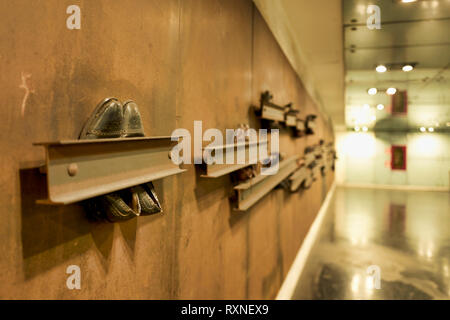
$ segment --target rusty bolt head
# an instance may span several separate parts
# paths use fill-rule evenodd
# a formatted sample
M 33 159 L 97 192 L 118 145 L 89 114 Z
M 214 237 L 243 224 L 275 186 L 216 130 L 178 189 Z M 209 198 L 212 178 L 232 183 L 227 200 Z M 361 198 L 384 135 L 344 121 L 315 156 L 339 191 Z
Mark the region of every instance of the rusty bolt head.
M 72 163 L 70 164 L 69 164 L 67 168 L 67 173 L 68 171 L 69 176 L 75 176 L 77 174 L 78 170 L 78 165 L 76 163 Z

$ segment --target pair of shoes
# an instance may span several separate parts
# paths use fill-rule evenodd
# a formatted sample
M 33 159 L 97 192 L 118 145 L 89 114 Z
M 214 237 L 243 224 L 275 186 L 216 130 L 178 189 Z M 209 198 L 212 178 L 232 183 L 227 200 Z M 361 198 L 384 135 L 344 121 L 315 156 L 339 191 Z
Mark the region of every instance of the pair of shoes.
M 101 196 L 93 200 L 97 202 L 97 216 L 102 216 L 111 222 L 124 221 L 142 215 L 148 215 L 162 212 L 160 204 L 155 192 L 152 182 L 133 187 L 128 189 L 122 190 Z
M 98 104 L 92 115 L 87 121 L 80 134 L 79 139 L 103 139 L 118 138 L 141 137 L 145 136 L 140 113 L 137 104 L 132 101 L 127 101 L 123 105 L 115 98 L 107 98 Z M 85 203 L 88 213 L 95 218 L 105 218 L 112 222 L 129 220 L 134 217 L 163 212 L 152 182 L 114 192 L 89 200 Z
M 123 105 L 115 98 L 107 98 L 99 103 L 93 113 L 93 114 L 86 123 L 78 139 L 91 139 L 114 138 L 141 137 L 145 136 L 141 119 L 141 116 L 137 104 L 132 101 L 126 101 Z

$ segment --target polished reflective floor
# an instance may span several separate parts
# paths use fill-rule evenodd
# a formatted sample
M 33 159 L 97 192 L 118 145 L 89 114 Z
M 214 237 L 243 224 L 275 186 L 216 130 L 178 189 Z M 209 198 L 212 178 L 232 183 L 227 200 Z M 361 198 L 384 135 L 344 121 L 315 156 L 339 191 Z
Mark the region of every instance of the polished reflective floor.
M 295 292 L 294 299 L 450 299 L 450 192 L 406 191 L 338 187 L 331 202 L 318 238 L 309 256 Z

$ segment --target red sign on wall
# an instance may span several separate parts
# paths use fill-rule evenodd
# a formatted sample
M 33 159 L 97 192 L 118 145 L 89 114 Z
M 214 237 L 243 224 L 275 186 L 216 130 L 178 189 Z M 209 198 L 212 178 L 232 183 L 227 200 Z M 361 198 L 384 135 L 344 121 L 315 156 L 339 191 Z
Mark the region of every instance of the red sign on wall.
M 407 150 L 406 146 L 392 146 L 391 149 L 391 169 L 394 170 L 406 170 L 407 154 L 406 152 Z

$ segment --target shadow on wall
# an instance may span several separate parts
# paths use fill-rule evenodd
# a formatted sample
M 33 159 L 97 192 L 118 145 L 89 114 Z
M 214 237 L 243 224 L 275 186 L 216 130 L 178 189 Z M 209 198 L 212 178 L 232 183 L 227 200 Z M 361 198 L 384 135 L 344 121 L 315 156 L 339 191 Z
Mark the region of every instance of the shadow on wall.
M 409 127 L 408 120 L 406 117 L 394 117 L 392 116 L 390 117 L 378 120 L 373 128 L 375 132 L 384 130 L 388 132 L 393 130 L 398 131 L 408 131 Z
M 20 179 L 22 225 L 21 232 L 24 279 L 29 279 L 89 250 L 94 246 L 97 250 L 102 267 L 107 274 L 109 266 L 111 250 L 113 243 L 115 224 L 109 222 L 88 220 L 83 208 L 80 204 L 61 206 L 42 205 L 35 202 L 39 199 L 47 199 L 46 176 L 40 173 L 39 168 L 24 168 L 19 171 Z M 118 224 L 122 235 L 127 245 L 131 260 L 134 260 L 134 255 L 137 227 L 137 219 L 133 219 Z M 162 217 L 158 214 L 146 217 L 145 223 L 149 223 Z M 162 194 L 161 184 L 156 183 L 157 193 Z

